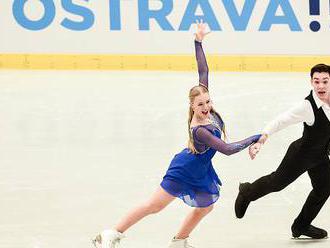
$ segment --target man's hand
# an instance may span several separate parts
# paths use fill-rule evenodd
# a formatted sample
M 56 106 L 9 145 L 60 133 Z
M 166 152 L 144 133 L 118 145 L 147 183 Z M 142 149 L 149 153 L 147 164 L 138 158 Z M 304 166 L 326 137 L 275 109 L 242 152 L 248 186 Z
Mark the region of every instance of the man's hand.
M 264 144 L 268 138 L 268 134 L 261 134 L 263 135 L 259 138 L 258 143 Z

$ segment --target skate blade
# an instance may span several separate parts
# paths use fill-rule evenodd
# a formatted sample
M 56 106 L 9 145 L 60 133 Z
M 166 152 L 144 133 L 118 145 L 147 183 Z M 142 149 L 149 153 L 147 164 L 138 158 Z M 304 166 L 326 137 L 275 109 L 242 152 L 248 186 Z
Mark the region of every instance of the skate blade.
M 308 242 L 306 241 L 314 242 L 321 241 L 327 239 L 328 239 L 328 237 L 320 238 L 318 239 L 305 236 L 300 236 L 302 237 L 291 237 L 292 240 L 300 241 L 304 241 Z

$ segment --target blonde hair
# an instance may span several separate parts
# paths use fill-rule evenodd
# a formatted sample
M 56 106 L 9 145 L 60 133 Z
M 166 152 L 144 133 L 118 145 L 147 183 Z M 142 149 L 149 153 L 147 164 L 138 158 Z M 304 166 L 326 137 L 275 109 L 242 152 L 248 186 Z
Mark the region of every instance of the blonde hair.
M 188 148 L 193 154 L 197 154 L 198 152 L 195 147 L 192 135 L 192 132 L 190 127 L 194 112 L 191 105 L 194 101 L 196 97 L 204 93 L 208 93 L 208 89 L 205 87 L 201 85 L 199 85 L 192 88 L 191 89 L 189 93 L 189 98 L 190 104 L 189 108 L 188 121 L 188 131 L 189 137 L 188 144 Z M 221 116 L 217 113 L 213 107 L 212 107 L 210 112 L 213 113 L 214 113 L 222 120 Z M 226 139 L 225 128 L 224 122 L 223 121 L 223 126 L 221 129 L 224 135 L 225 140 Z

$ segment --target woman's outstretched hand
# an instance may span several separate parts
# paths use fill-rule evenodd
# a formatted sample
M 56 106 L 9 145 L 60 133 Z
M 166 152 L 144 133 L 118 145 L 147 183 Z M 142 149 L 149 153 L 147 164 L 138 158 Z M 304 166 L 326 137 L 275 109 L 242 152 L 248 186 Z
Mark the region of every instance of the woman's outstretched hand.
M 264 133 L 263 135 L 262 133 L 262 135 L 257 142 L 257 143 L 252 144 L 249 148 L 249 154 L 251 159 L 253 160 L 256 156 L 259 151 L 260 151 L 261 147 L 261 145 L 263 145 L 266 141 L 268 139 L 268 135 Z
M 256 156 L 259 151 L 260 151 L 261 147 L 261 143 L 256 143 L 252 144 L 249 148 L 249 154 L 252 161 Z
M 195 39 L 200 42 L 202 42 L 202 41 L 206 35 L 210 33 L 210 31 L 207 31 L 207 24 L 202 21 L 204 20 L 196 20 L 196 26 L 197 26 L 195 35 Z

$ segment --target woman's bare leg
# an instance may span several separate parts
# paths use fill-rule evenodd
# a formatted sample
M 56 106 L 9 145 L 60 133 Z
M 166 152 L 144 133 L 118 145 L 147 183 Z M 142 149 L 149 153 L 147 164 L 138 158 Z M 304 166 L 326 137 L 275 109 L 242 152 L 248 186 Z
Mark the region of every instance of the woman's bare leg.
M 183 239 L 188 238 L 190 234 L 200 221 L 213 209 L 213 205 L 210 206 L 205 208 L 196 208 L 191 211 L 185 219 L 175 238 L 179 239 Z
M 163 188 L 159 187 L 152 195 L 150 199 L 141 205 L 132 210 L 116 225 L 115 229 L 119 232 L 123 233 L 124 232 L 133 225 L 146 216 L 152 214 L 157 213 L 163 209 L 170 203 L 175 199 L 175 197 L 166 192 Z

